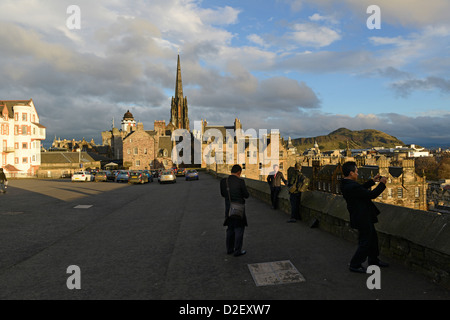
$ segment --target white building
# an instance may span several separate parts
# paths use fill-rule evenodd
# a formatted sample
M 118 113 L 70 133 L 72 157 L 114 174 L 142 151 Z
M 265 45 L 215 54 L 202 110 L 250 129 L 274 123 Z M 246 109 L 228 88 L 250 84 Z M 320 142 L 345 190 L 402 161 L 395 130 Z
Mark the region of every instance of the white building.
M 1 166 L 4 170 L 7 177 L 17 177 L 34 176 L 41 163 L 40 151 L 41 147 L 41 141 L 46 139 L 46 128 L 39 123 L 39 117 L 37 113 L 32 99 L 29 100 L 18 100 L 0 101 L 0 113 L 1 111 L 0 125 L 1 129 L 0 134 L 0 149 L 2 152 Z

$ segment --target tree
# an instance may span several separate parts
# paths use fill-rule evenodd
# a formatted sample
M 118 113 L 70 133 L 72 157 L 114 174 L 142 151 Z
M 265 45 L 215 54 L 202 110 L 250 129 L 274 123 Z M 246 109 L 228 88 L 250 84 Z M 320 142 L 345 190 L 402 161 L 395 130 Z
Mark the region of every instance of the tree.
M 449 156 L 445 156 L 443 157 L 442 157 L 438 165 L 437 169 L 437 173 L 438 179 L 450 179 L 450 158 Z
M 421 174 L 425 173 L 427 180 L 439 180 L 437 171 L 438 167 L 438 163 L 435 157 L 420 157 L 415 159 L 415 170 L 418 175 L 423 175 Z

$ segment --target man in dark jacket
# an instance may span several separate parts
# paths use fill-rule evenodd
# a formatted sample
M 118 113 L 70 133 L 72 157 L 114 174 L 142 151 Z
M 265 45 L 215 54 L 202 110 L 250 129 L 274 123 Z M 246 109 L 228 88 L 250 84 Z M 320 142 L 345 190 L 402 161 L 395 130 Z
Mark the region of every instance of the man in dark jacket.
M 301 218 L 300 213 L 301 191 L 297 188 L 294 190 L 289 189 L 290 202 L 291 206 L 291 218 L 286 222 L 295 222 Z M 294 167 L 290 167 L 287 172 L 288 180 L 287 178 L 289 188 L 293 187 L 294 185 L 298 186 L 302 177 L 302 173 L 300 172 L 301 166 L 299 163 L 296 163 Z
M 358 241 L 358 247 L 350 262 L 349 271 L 362 273 L 366 273 L 366 269 L 361 265 L 368 258 L 368 265 L 376 265 L 387 268 L 388 264 L 379 260 L 378 257 L 379 253 L 377 233 L 373 224 L 379 221 L 377 217 L 380 212 L 372 201 L 380 195 L 386 187 L 386 178 L 379 175 L 361 185 L 357 182 L 358 174 L 358 170 L 355 162 L 345 162 L 342 168 L 344 178 L 341 182 L 341 189 L 343 196 L 347 203 L 347 208 L 350 215 L 350 226 L 358 230 L 359 234 Z M 379 182 L 378 186 L 373 190 L 369 189 L 376 183 L 374 182 Z
M 244 214 L 242 218 L 232 216 L 231 218 L 229 215 L 230 205 L 230 201 L 242 204 L 245 204 L 245 199 L 249 197 L 249 195 L 244 180 L 240 178 L 242 171 L 241 165 L 234 165 L 231 170 L 231 174 L 229 177 L 221 179 L 220 186 L 221 194 L 225 199 L 225 220 L 223 225 L 228 227 L 226 234 L 226 242 L 227 254 L 234 254 L 234 256 L 239 256 L 245 254 L 246 250 L 242 250 L 243 242 L 243 238 L 245 227 L 248 226 L 247 219 L 244 209 Z
M 6 191 L 7 179 L 5 174 L 2 167 L 1 169 L 0 167 L 0 192 L 5 193 L 6 193 Z
M 285 179 L 283 174 L 279 169 L 278 165 L 273 165 L 274 171 L 269 174 L 267 178 L 267 181 L 269 184 L 271 192 L 271 199 L 272 207 L 273 209 L 277 209 L 278 200 L 278 196 L 281 190 L 281 180 L 286 185 L 288 184 L 286 179 Z

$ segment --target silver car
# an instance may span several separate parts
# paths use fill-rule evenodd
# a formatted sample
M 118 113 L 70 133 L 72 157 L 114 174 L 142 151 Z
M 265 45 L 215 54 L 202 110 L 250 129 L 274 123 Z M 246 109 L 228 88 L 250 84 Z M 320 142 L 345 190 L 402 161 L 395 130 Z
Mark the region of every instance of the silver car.
M 176 176 L 173 171 L 169 170 L 167 170 L 162 172 L 159 178 L 159 182 L 162 183 L 170 182 L 172 183 L 176 183 Z

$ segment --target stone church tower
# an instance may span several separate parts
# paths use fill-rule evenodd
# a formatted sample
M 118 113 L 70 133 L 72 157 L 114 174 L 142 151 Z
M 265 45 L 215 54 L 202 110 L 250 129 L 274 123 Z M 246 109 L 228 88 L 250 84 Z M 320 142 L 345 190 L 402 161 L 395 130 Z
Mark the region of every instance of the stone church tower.
M 181 74 L 180 60 L 180 56 L 178 54 L 177 69 L 176 81 L 175 92 L 175 97 L 172 97 L 171 108 L 171 117 L 170 122 L 174 127 L 176 129 L 186 129 L 189 131 L 188 106 L 187 101 L 187 97 L 183 97 L 182 81 Z

